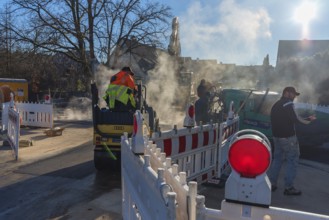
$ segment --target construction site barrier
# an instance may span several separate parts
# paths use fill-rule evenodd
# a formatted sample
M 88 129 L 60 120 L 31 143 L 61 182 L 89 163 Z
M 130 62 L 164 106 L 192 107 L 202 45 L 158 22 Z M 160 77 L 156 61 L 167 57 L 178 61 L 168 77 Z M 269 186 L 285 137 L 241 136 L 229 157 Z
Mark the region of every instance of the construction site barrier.
M 224 174 L 229 174 L 230 170 L 230 168 L 228 160 L 228 154 L 229 146 L 231 139 L 234 135 L 235 133 L 239 131 L 239 117 L 235 117 L 232 119 L 227 121 L 220 124 L 219 126 L 219 130 L 218 157 L 218 163 L 217 172 L 216 176 L 219 178 Z
M 227 157 L 229 144 L 231 138 L 239 129 L 239 117 L 234 117 L 233 119 L 217 124 L 209 124 L 188 128 L 174 129 L 169 131 L 153 133 L 151 139 L 166 155 L 166 157 L 170 157 L 174 162 L 178 164 L 179 170 L 186 172 L 188 181 L 193 180 L 202 183 L 210 180 L 216 178 L 210 182 L 218 183 L 218 181 L 224 173 L 229 175 L 229 166 Z
M 19 112 L 20 112 L 21 118 L 21 125 L 28 126 L 39 127 L 52 128 L 53 126 L 53 104 L 32 103 L 26 102 L 16 102 L 15 105 Z
M 274 220 L 312 220 L 329 219 L 329 216 L 272 207 L 262 207 L 245 204 L 233 203 L 222 201 L 221 210 L 210 209 L 205 206 L 205 197 L 197 194 L 197 182 L 187 180 L 186 172 L 180 172 L 178 164 L 173 163 L 172 158 L 166 157 L 166 153 L 161 150 L 153 141 L 149 141 L 144 136 L 144 141 L 137 143 L 145 145 L 136 147 L 139 149 L 144 147 L 144 155 L 136 154 L 133 151 L 132 143 L 136 143 L 125 133 L 121 139 L 121 158 L 122 188 L 122 211 L 124 220 L 137 219 L 176 219 L 183 220 L 187 219 L 192 220 L 242 220 L 251 219 Z
M 15 159 L 17 160 L 18 158 L 19 141 L 20 135 L 20 116 L 19 112 L 18 112 L 12 108 L 11 107 L 8 111 L 8 124 L 7 135 L 7 139 L 11 146 L 14 152 Z
M 187 177 L 187 181 L 194 180 L 198 182 L 203 182 L 215 175 L 216 171 L 216 160 L 218 141 L 218 124 L 210 124 L 189 128 L 174 129 L 169 131 L 153 133 L 151 140 L 165 153 L 165 157 L 171 157 L 172 161 L 177 164 L 179 170 L 186 172 Z
M 1 130 L 3 131 L 7 130 L 8 126 L 9 114 L 8 116 L 9 109 L 11 105 L 11 102 L 5 102 L 7 103 L 2 103 L 1 114 Z

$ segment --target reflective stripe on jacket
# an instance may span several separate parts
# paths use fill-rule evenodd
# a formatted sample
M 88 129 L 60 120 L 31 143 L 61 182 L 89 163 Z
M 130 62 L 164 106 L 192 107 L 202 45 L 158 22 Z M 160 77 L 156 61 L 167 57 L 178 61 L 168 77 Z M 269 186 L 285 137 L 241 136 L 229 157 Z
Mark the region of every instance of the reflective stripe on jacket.
M 130 101 L 132 106 L 135 107 L 136 105 L 132 92 L 131 94 L 128 94 L 128 90 L 129 88 L 125 86 L 122 86 L 110 84 L 108 87 L 108 88 L 104 97 L 102 98 L 105 100 L 106 100 L 108 96 L 109 100 L 109 102 L 108 104 L 110 109 L 115 107 L 115 100 L 117 100 L 126 105 L 127 105 L 129 99 Z

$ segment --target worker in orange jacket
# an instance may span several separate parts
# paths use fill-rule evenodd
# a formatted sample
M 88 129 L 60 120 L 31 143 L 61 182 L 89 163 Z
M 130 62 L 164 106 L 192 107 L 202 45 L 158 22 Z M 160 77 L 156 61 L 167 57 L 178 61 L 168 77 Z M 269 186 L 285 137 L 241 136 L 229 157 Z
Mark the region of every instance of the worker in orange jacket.
M 134 97 L 135 92 L 137 91 L 137 87 L 136 86 L 133 78 L 134 74 L 130 68 L 131 67 L 123 67 L 120 72 L 117 73 L 111 77 L 110 83 L 105 95 L 103 98 L 107 103 L 110 108 L 111 109 L 115 109 L 114 108 L 122 110 L 133 109 L 136 107 L 136 103 Z
M 132 91 L 136 90 L 136 88 L 135 83 L 133 78 L 134 74 L 131 69 L 130 67 L 123 67 L 120 72 L 117 73 L 111 77 L 111 84 L 121 85 L 124 86 L 129 87 Z

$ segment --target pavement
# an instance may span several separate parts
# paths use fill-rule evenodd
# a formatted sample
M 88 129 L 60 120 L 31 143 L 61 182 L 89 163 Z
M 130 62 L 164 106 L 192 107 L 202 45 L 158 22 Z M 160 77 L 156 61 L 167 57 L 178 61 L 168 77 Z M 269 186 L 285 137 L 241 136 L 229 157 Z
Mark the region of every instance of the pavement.
M 0 169 L 6 169 L 6 171 L 2 170 L 2 172 L 11 172 L 16 168 L 20 166 L 30 164 L 43 159 L 54 156 L 63 152 L 71 150 L 80 145 L 91 141 L 93 132 L 92 121 L 59 121 L 54 121 L 54 127 L 64 128 L 62 135 L 58 136 L 50 137 L 45 134 L 46 128 L 21 128 L 21 135 L 20 140 L 31 140 L 34 145 L 26 147 L 21 147 L 19 150 L 18 160 L 16 161 L 13 156 L 11 151 L 6 146 L 2 146 L 0 138 Z M 300 160 L 296 182 L 296 187 L 303 191 L 302 196 L 283 196 L 283 173 L 281 173 L 277 191 L 272 193 L 272 206 L 322 214 L 329 216 L 329 189 L 328 185 L 329 181 L 329 166 L 327 165 L 306 160 Z M 206 206 L 215 206 L 210 208 L 220 208 L 220 202 L 216 194 L 208 193 L 206 189 L 199 193 L 206 195 Z M 213 203 L 209 201 L 214 201 Z
M 9 171 L 14 169 L 17 167 L 33 163 L 37 161 L 63 153 L 64 151 L 68 151 L 73 149 L 89 141 L 92 141 L 93 133 L 92 121 L 77 121 L 59 120 L 54 122 L 54 127 L 62 128 L 62 135 L 56 136 L 47 136 L 45 132 L 49 129 L 45 128 L 21 127 L 20 132 L 20 144 L 18 156 L 18 160 L 16 161 L 13 154 L 13 151 L 10 150 L 10 146 L 3 146 L 3 140 L 0 139 L 0 167 L 1 169 L 5 168 Z M 32 143 L 32 145 L 26 146 L 26 142 Z

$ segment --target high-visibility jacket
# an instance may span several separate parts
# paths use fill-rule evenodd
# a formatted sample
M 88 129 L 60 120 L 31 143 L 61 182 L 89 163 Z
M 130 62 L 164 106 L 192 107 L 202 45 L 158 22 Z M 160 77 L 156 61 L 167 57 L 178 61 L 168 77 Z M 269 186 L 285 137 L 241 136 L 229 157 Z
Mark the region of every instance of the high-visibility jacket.
M 133 90 L 136 89 L 136 88 L 133 77 L 127 72 L 125 71 L 121 71 L 111 77 L 111 84 L 126 86 Z
M 115 100 L 117 100 L 124 104 L 125 105 L 127 105 L 129 99 L 130 101 L 132 106 L 135 107 L 136 107 L 136 103 L 132 92 L 128 93 L 130 92 L 127 91 L 131 89 L 125 86 L 121 86 L 113 84 L 111 84 L 108 86 L 108 90 L 107 88 L 106 93 L 103 98 L 105 100 L 109 99 L 108 107 L 111 109 L 115 107 Z

